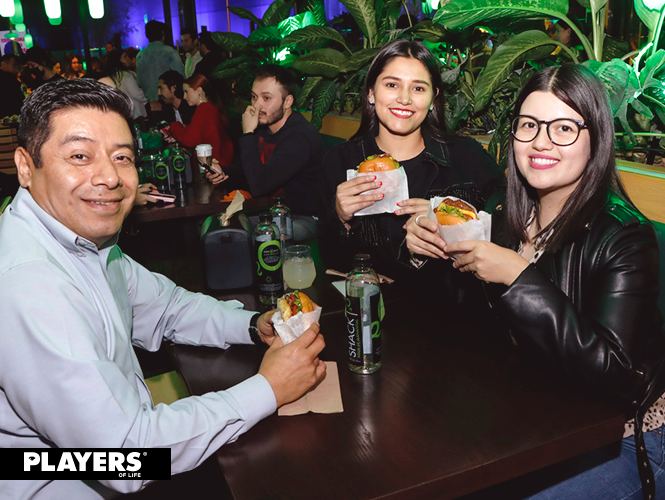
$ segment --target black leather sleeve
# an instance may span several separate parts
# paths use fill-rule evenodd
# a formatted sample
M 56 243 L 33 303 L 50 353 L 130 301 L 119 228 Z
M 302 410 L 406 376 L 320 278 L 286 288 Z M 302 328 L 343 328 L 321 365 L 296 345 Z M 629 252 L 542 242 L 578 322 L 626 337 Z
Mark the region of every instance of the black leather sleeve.
M 624 407 L 628 399 L 641 397 L 655 353 L 661 352 L 662 338 L 661 321 L 656 302 L 658 291 L 658 250 L 653 230 L 647 222 L 626 225 L 615 224 L 593 241 L 577 241 L 583 248 L 577 248 L 580 258 L 560 259 L 561 267 L 553 276 L 546 276 L 532 263 L 495 302 L 496 310 L 505 318 L 515 341 L 539 362 L 544 362 L 585 389 L 617 401 Z M 571 255 L 577 254 L 574 248 L 569 250 Z

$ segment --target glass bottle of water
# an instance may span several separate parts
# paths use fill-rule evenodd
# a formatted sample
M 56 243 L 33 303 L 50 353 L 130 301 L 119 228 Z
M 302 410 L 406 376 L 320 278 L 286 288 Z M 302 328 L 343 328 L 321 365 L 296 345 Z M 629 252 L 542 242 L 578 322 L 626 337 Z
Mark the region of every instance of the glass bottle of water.
M 257 272 L 259 299 L 262 304 L 273 305 L 277 303 L 277 299 L 283 295 L 284 289 L 282 270 L 282 257 L 281 246 L 279 238 L 279 231 L 272 221 L 272 215 L 266 212 L 259 215 L 259 222 L 254 232 L 254 239 L 257 262 Z
M 282 247 L 282 252 L 284 253 L 285 248 L 293 244 L 293 231 L 292 220 L 289 208 L 285 205 L 282 197 L 278 196 L 274 197 L 274 205 L 271 209 L 271 212 L 273 221 L 278 228 L 280 233 L 280 240 Z
M 349 368 L 356 373 L 368 374 L 377 371 L 381 365 L 381 321 L 383 317 L 383 304 L 380 291 L 378 277 L 371 267 L 371 257 L 366 254 L 357 254 L 354 259 L 354 268 L 348 275 L 346 281 L 346 306 L 345 310 L 347 327 L 348 355 Z

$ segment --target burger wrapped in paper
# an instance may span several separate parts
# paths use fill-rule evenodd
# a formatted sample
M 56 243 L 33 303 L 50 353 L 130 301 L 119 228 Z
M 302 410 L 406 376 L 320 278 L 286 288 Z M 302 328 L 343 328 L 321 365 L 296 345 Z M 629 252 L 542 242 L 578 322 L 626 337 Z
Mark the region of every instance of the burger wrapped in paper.
M 404 169 L 390 154 L 370 155 L 354 169 L 347 169 L 347 180 L 353 179 L 359 176 L 368 175 L 373 175 L 383 184 L 377 189 L 361 193 L 384 194 L 383 199 L 379 200 L 372 205 L 359 211 L 353 215 L 360 216 L 384 213 L 392 213 L 399 209 L 398 202 L 405 200 L 409 198 L 408 187 L 408 180 Z
M 478 215 L 476 209 L 467 203 L 459 199 L 454 199 L 449 197 L 444 199 L 438 206 L 435 211 L 438 223 L 441 225 L 452 225 L 461 224 L 473 220 L 478 220 Z
M 275 329 L 285 345 L 296 339 L 314 323 L 318 322 L 321 314 L 322 308 L 314 304 L 306 294 L 300 291 L 294 291 L 293 293 L 289 293 L 278 299 L 277 310 L 272 317 L 272 321 Z
M 491 215 L 483 211 L 479 211 L 470 204 L 456 197 L 450 196 L 446 197 L 432 197 L 426 218 L 437 222 L 439 226 L 439 235 L 448 243 L 472 240 L 480 240 L 489 241 L 491 234 Z
M 379 155 L 372 155 L 358 165 L 357 170 L 360 173 L 382 172 L 385 171 L 395 170 L 401 166 L 393 157 L 388 154 L 381 154 Z

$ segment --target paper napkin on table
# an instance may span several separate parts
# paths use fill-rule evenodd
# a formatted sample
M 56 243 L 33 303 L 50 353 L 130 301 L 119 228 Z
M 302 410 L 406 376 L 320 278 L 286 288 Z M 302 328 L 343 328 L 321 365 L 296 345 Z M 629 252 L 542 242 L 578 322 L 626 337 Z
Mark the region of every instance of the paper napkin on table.
M 326 414 L 343 412 L 343 408 L 337 366 L 336 362 L 330 362 L 326 361 L 327 370 L 325 376 L 316 386 L 296 401 L 285 405 L 278 409 L 278 416 L 290 416 L 304 414 L 309 412 Z
M 230 224 L 230 220 L 231 216 L 242 209 L 245 198 L 240 191 L 236 191 L 236 193 L 232 201 L 225 212 L 220 215 L 220 221 L 222 226 L 227 226 Z

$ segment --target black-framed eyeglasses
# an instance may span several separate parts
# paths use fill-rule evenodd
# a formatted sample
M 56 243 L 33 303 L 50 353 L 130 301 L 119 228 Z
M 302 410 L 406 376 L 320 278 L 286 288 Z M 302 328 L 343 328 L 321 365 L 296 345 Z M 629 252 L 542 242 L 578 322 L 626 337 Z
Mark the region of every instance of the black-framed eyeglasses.
M 540 131 L 541 125 L 546 125 L 546 130 L 550 141 L 554 144 L 560 146 L 568 146 L 573 144 L 579 137 L 581 130 L 587 128 L 586 124 L 582 121 L 566 118 L 557 119 L 548 121 L 538 119 L 534 117 L 526 115 L 518 115 L 512 122 L 511 133 L 516 140 L 522 142 L 531 142 L 536 138 Z

